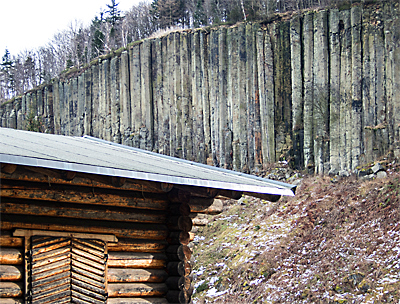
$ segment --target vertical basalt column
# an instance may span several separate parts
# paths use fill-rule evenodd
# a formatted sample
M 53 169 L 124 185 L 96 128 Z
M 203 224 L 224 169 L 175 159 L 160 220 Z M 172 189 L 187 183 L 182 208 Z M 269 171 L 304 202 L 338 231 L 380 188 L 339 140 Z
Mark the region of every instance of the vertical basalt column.
M 78 76 L 78 81 L 77 94 L 78 92 L 77 100 L 76 119 L 75 124 L 76 122 L 76 131 L 75 135 L 78 136 L 83 136 L 84 134 L 84 128 L 85 106 L 85 76 L 83 72 L 82 74 Z
M 302 35 L 302 19 L 300 15 L 295 15 L 290 22 L 290 31 L 291 53 L 291 65 L 292 87 L 292 111 L 293 125 L 292 123 L 293 151 L 294 163 L 295 167 L 299 169 L 303 167 L 303 151 L 304 133 L 303 110 L 304 105 L 303 100 L 303 78 L 302 41 L 301 43 Z
M 351 169 L 353 170 L 360 165 L 362 138 L 362 117 L 363 113 L 362 104 L 362 45 L 361 34 L 362 12 L 361 6 L 356 6 L 351 9 L 351 25 L 352 47 L 352 165 Z
M 172 72 L 174 76 L 173 80 L 174 94 L 173 98 L 172 103 L 175 108 L 174 113 L 175 115 L 171 116 L 171 120 L 173 121 L 175 134 L 174 133 L 175 141 L 175 145 L 174 149 L 176 157 L 182 158 L 182 105 L 181 68 L 181 55 L 180 51 L 181 45 L 181 37 L 180 33 L 173 33 L 174 38 L 173 47 L 173 58 L 174 68 Z
M 201 163 L 206 163 L 206 158 L 204 138 L 203 104 L 202 95 L 203 87 L 204 85 L 203 68 L 201 60 L 201 42 L 200 39 L 204 38 L 200 30 L 194 32 L 191 42 L 191 75 L 192 81 L 191 85 L 192 95 L 192 107 L 193 111 L 192 115 L 193 125 L 193 156 L 195 161 Z
M 131 116 L 131 107 L 130 84 L 130 68 L 128 51 L 124 51 L 121 55 L 120 62 L 120 125 L 121 143 L 125 145 L 132 146 L 132 139 L 131 134 L 132 132 L 131 127 L 132 123 Z
M 351 62 L 352 58 L 351 43 L 351 32 L 350 11 L 340 11 L 340 23 L 341 29 L 340 33 L 341 47 L 341 66 L 340 89 L 341 102 L 340 103 L 340 124 L 341 128 L 340 137 L 340 142 L 341 156 L 340 158 L 342 171 L 351 169 L 352 135 L 352 96 L 351 92 L 352 74 Z
M 92 135 L 93 128 L 92 123 L 92 113 L 93 109 L 92 102 L 92 94 L 94 94 L 94 90 L 92 90 L 94 84 L 92 80 L 92 69 L 89 69 L 84 72 L 84 100 L 85 98 L 84 105 L 84 135 Z
M 255 100 L 256 90 L 254 78 L 255 74 L 255 44 L 254 37 L 255 37 L 252 24 L 247 22 L 245 32 L 246 46 L 247 52 L 246 57 L 246 73 L 245 71 L 246 79 L 246 92 L 247 114 L 247 135 L 248 157 L 247 168 L 248 166 L 249 170 L 254 168 L 255 162 L 255 121 L 256 117 Z
M 240 117 L 240 103 L 238 95 L 239 88 L 237 84 L 238 68 L 239 57 L 237 27 L 232 27 L 227 30 L 227 51 L 228 55 L 227 60 L 229 67 L 227 77 L 227 100 L 229 112 L 229 129 L 232 130 L 232 142 L 231 169 L 239 172 L 241 167 L 240 162 L 241 161 L 240 154 Z
M 209 92 L 210 112 L 211 143 L 212 159 L 212 164 L 215 166 L 219 166 L 220 162 L 220 136 L 219 129 L 220 117 L 219 113 L 221 104 L 219 91 L 222 87 L 219 81 L 219 63 L 220 57 L 218 43 L 219 39 L 218 30 L 212 29 L 209 35 L 209 71 L 208 69 L 210 88 Z
M 53 93 L 53 110 L 54 130 L 54 134 L 60 134 L 60 125 L 61 123 L 60 118 L 61 120 L 60 113 L 60 104 L 61 106 L 60 94 L 59 89 L 60 91 L 59 79 L 58 81 L 57 79 L 52 81 Z M 26 104 L 23 96 L 23 106 L 22 110 L 24 114 L 27 111 L 24 111 L 24 107 L 26 110 Z
M 229 155 L 231 150 L 231 135 L 230 137 L 231 132 L 229 128 L 229 115 L 227 95 L 227 73 L 228 69 L 227 50 L 227 32 L 226 28 L 222 27 L 218 29 L 218 75 L 219 90 L 218 93 L 218 113 L 219 117 L 218 119 L 218 123 L 219 153 L 219 165 L 224 168 L 229 168 L 231 163 Z
M 169 83 L 169 79 L 168 75 L 170 62 L 169 61 L 168 36 L 164 36 L 162 39 L 162 70 L 163 72 L 161 80 L 162 82 L 162 120 L 159 124 L 161 123 L 163 132 L 161 136 L 162 136 L 159 149 L 161 154 L 170 155 L 170 102 Z
M 313 117 L 313 89 L 314 85 L 313 70 L 314 53 L 313 18 L 313 13 L 308 12 L 304 15 L 303 24 L 303 37 L 304 65 L 303 75 L 304 83 L 303 81 L 304 99 L 304 167 L 313 171 L 314 171 L 314 157 L 313 153 L 314 151 L 313 146 L 314 142 Z
M 339 173 L 340 167 L 340 158 L 341 154 L 340 143 L 340 132 L 341 127 L 340 122 L 340 78 L 341 72 L 340 47 L 339 11 L 336 9 L 331 9 L 329 16 L 329 32 L 330 54 L 330 58 L 329 62 L 330 66 L 330 115 L 329 119 L 330 129 L 330 173 L 335 174 Z
M 100 63 L 93 65 L 91 69 L 92 79 L 92 91 L 91 95 L 92 103 L 92 136 L 99 138 L 100 116 L 99 117 L 100 99 L 100 73 L 99 75 L 100 67 Z
M 376 73 L 374 81 L 375 81 L 375 90 L 376 94 L 375 99 L 377 117 L 376 115 L 376 124 L 374 127 L 375 143 L 373 148 L 374 150 L 374 159 L 377 159 L 379 156 L 384 155 L 388 152 L 389 135 L 388 131 L 387 104 L 386 87 L 387 89 L 386 61 L 387 55 L 385 47 L 385 30 L 382 13 L 382 10 L 376 10 L 373 21 L 375 25 L 374 33 L 375 37 L 375 41 L 374 45 L 375 49 L 375 67 Z
M 192 109 L 192 99 L 191 84 L 192 78 L 190 74 L 190 47 L 191 35 L 186 32 L 182 32 L 180 36 L 180 62 L 181 84 L 181 105 L 182 117 L 181 121 L 182 135 L 182 158 L 190 160 L 193 160 L 193 126 L 191 117 L 193 116 Z
M 153 96 L 152 92 L 151 69 L 152 66 L 151 61 L 151 44 L 149 39 L 143 41 L 140 45 L 141 62 L 141 96 L 142 118 L 143 125 L 140 131 L 141 135 L 140 148 L 152 151 L 153 147 L 153 137 L 154 133 L 153 122 Z
M 375 56 L 373 26 L 371 23 L 371 16 L 372 8 L 366 8 L 363 12 L 363 24 L 362 28 L 363 42 L 363 90 L 362 94 L 363 110 L 363 140 L 365 160 L 367 162 L 372 162 L 373 158 L 373 154 L 374 132 L 371 127 L 375 125 L 376 121 L 375 108 L 376 110 L 375 101 L 375 87 L 374 83 L 375 75 L 375 66 L 374 62 Z
M 314 14 L 314 54 L 313 75 L 314 79 L 313 108 L 314 150 L 314 155 L 315 173 L 320 174 L 324 174 L 324 165 L 329 162 L 329 77 L 328 34 L 327 11 L 319 11 Z
M 392 10 L 392 14 L 393 21 L 392 25 L 390 29 L 391 35 L 395 35 L 392 39 L 392 74 L 387 77 L 392 77 L 392 85 L 393 89 L 392 94 L 393 116 L 394 140 L 393 147 L 394 151 L 394 155 L 396 158 L 400 158 L 400 38 L 400 19 L 398 16 L 394 16 L 396 11 Z M 396 10 L 400 9 L 397 5 Z
M 248 150 L 247 133 L 248 135 L 247 126 L 247 118 L 248 114 L 247 109 L 247 100 L 246 71 L 247 57 L 246 36 L 246 28 L 244 24 L 238 25 L 238 59 L 237 78 L 238 92 L 239 114 L 239 139 L 240 161 L 240 166 L 239 171 L 247 173 L 249 172 L 248 161 Z
M 133 46 L 129 53 L 130 67 L 130 84 L 131 96 L 130 94 L 131 113 L 132 125 L 131 125 L 133 140 L 133 146 L 139 149 L 139 137 L 140 129 L 143 124 L 142 120 L 141 97 L 141 60 L 140 45 L 138 44 Z
M 175 35 L 171 33 L 167 36 L 166 41 L 166 67 L 167 65 L 165 83 L 167 102 L 168 114 L 167 112 L 169 127 L 168 125 L 169 133 L 169 155 L 174 157 L 176 154 L 176 123 L 175 125 L 176 110 L 175 101 L 176 99 L 174 83 L 175 73 L 174 75 L 175 65 L 175 58 L 174 51 Z
M 151 68 L 152 76 L 153 106 L 154 128 L 154 145 L 153 150 L 159 153 L 164 154 L 165 139 L 165 132 L 163 128 L 163 72 L 163 59 L 162 42 L 161 38 L 156 38 L 151 41 L 152 57 L 152 70 Z
M 120 122 L 120 111 L 121 107 L 120 102 L 120 86 L 121 82 L 120 77 L 120 58 L 117 56 L 111 59 L 110 68 L 110 99 L 111 121 L 111 137 L 113 142 L 117 143 L 121 143 Z
M 202 76 L 202 99 L 203 115 L 204 137 L 204 146 L 205 162 L 207 162 L 211 155 L 211 137 L 210 114 L 210 102 L 209 95 L 210 85 L 208 71 L 209 68 L 208 55 L 209 48 L 208 41 L 209 36 L 208 33 L 201 31 L 200 34 L 200 57 Z
M 80 116 L 81 112 L 80 111 L 81 107 L 78 99 L 79 93 L 78 81 L 78 77 L 73 77 L 69 82 L 70 87 L 69 90 L 70 96 L 69 94 L 70 113 L 69 111 L 70 134 L 68 135 L 76 136 L 80 136 Z

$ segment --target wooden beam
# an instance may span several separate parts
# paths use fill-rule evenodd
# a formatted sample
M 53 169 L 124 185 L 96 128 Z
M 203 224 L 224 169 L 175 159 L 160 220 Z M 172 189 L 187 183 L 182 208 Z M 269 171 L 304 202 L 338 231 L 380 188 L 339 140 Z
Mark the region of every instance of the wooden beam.
M 21 297 L 23 294 L 23 290 L 22 285 L 18 283 L 8 282 L 2 282 L 0 285 L 0 298 L 14 298 Z
M 21 267 L 14 266 L 10 265 L 0 265 L 0 281 L 18 281 L 22 280 L 23 276 L 23 272 Z
M 167 258 L 164 254 L 156 253 L 153 254 L 149 253 L 120 252 L 109 252 L 108 263 L 108 267 L 127 268 L 164 268 L 167 262 Z
M 187 186 L 183 185 L 175 185 L 174 187 L 178 189 L 188 193 L 192 196 L 196 196 L 206 198 L 215 198 L 218 194 L 219 189 L 204 187 Z
M 41 217 L 30 217 L 30 220 L 35 220 L 35 222 L 23 222 L 21 218 L 12 219 L 18 216 L 14 215 L 2 214 L 2 220 L 0 223 L 0 229 L 4 229 L 6 230 L 19 228 L 22 229 L 36 230 L 57 231 L 84 233 L 104 234 L 107 233 L 113 234 L 117 237 L 130 237 L 138 239 L 159 240 L 164 240 L 168 235 L 167 227 L 163 225 L 141 224 L 121 223 L 122 225 L 116 225 L 120 223 L 114 223 L 105 225 L 102 223 L 97 223 L 90 221 L 85 221 L 86 226 L 79 225 L 76 220 L 70 219 L 71 224 L 62 224 L 59 218 L 57 219 L 49 219 Z M 60 222 L 57 225 L 56 221 Z
M 22 265 L 23 263 L 23 251 L 15 248 L 1 248 L 0 253 L 0 264 L 3 265 Z
M 16 203 L 12 200 L 3 199 L 0 208 L 1 213 L 28 215 L 61 217 L 83 219 L 99 220 L 129 222 L 144 223 L 156 223 L 161 224 L 165 223 L 166 218 L 166 214 L 146 212 L 138 210 L 116 208 L 95 208 L 91 206 L 83 205 L 77 205 L 76 207 L 64 204 L 51 202 L 47 203 L 43 201 L 24 203 L 26 201 L 20 201 Z
M 75 172 L 76 173 L 71 181 L 72 173 L 64 173 L 71 171 L 66 171 L 51 169 L 47 169 L 43 168 L 38 170 L 37 167 L 19 166 L 11 175 L 1 172 L 0 177 L 3 180 L 14 180 L 55 184 L 95 187 L 113 189 L 120 189 L 134 191 L 153 193 L 164 193 L 168 192 L 174 187 L 170 184 L 133 179 L 126 179 L 126 182 L 120 187 L 115 187 L 112 181 L 112 177 L 108 176 Z
M 119 268 L 109 268 L 107 275 L 107 281 L 110 283 L 145 283 L 143 282 L 152 283 L 160 283 L 164 282 L 168 278 L 168 274 L 162 269 L 141 269 Z
M 234 199 L 240 199 L 242 197 L 243 193 L 244 192 L 239 191 L 229 190 L 219 190 L 217 198 L 218 196 Z
M 142 193 L 121 191 L 112 193 L 99 189 L 86 187 L 76 188 L 78 187 L 52 185 L 46 184 L 24 184 L 8 183 L 2 181 L 1 190 L 2 197 L 21 199 L 37 200 L 57 202 L 64 202 L 71 203 L 100 205 L 155 210 L 166 210 L 168 206 L 168 199 L 159 195 L 152 195 L 148 194 L 147 196 Z
M 274 202 L 278 201 L 281 197 L 280 195 L 264 194 L 249 192 L 245 192 L 242 194 L 255 197 L 272 202 Z
M 0 248 L 3 247 L 21 247 L 24 245 L 24 241 L 23 238 L 7 236 L 0 236 Z
M 15 236 L 22 236 L 26 238 L 29 238 L 33 236 L 46 236 L 65 237 L 69 237 L 87 239 L 95 239 L 100 240 L 106 242 L 111 242 L 115 243 L 119 241 L 118 240 L 114 235 L 108 234 L 91 234 L 87 233 L 65 232 L 56 231 L 42 230 L 32 230 L 16 229 L 14 233 L 12 234 Z
M 146 283 L 148 284 L 140 283 L 109 283 L 108 286 L 108 295 L 110 298 L 115 297 L 157 297 L 164 296 L 168 291 L 167 286 L 163 283 Z
M 165 241 L 144 240 L 130 239 L 119 239 L 117 243 L 108 243 L 108 252 L 114 251 L 113 252 L 117 251 L 128 252 L 146 252 L 150 253 L 157 252 L 163 252 L 167 246 L 167 242 Z

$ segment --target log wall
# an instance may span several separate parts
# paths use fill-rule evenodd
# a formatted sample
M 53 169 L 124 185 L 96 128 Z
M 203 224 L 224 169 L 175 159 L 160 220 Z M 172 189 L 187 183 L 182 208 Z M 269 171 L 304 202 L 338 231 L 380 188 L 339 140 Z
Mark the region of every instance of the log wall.
M 170 185 L 141 181 L 123 180 L 84 174 L 76 174 L 30 167 L 3 165 L 1 175 L 1 201 L 0 210 L 2 218 L 0 225 L 1 234 L 0 239 L 0 302 L 22 303 L 29 287 L 25 268 L 29 269 L 30 232 L 37 231 L 49 237 L 70 237 L 92 239 L 105 235 L 100 239 L 106 242 L 107 266 L 105 277 L 109 303 L 189 303 L 192 294 L 191 275 L 192 264 L 191 251 L 188 246 L 191 239 L 192 219 L 198 213 L 214 213 L 222 210 L 221 203 L 213 204 L 217 191 L 202 188 L 191 193 L 188 188 L 178 189 Z
M 336 9 L 313 11 L 282 16 L 267 24 L 240 24 L 236 26 L 175 32 L 160 38 L 144 40 L 113 56 L 101 58 L 76 74 L 63 75 L 49 84 L 31 91 L 2 106 L 0 110 L 0 126 L 21 129 L 27 129 L 26 116 L 31 113 L 38 116 L 44 125 L 44 132 L 77 136 L 88 135 L 169 155 L 245 172 L 253 171 L 264 164 L 280 160 L 292 160 L 295 166 L 319 173 L 348 171 L 388 153 L 400 156 L 399 68 L 400 64 L 399 31 L 399 4 L 396 0 L 374 5 L 358 4 L 349 9 L 341 10 Z

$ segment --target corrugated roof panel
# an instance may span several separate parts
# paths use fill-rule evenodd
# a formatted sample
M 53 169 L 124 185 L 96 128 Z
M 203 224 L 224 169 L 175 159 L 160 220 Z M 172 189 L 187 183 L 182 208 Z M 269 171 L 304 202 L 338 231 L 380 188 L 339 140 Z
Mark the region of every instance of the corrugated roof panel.
M 91 137 L 71 137 L 58 135 L 44 134 L 4 128 L 0 128 L 0 162 L 13 163 L 23 165 L 34 166 L 73 171 L 154 181 L 193 186 L 198 186 L 240 191 L 282 195 L 292 195 L 295 187 L 291 185 L 237 172 L 196 163 L 155 153 L 109 142 Z

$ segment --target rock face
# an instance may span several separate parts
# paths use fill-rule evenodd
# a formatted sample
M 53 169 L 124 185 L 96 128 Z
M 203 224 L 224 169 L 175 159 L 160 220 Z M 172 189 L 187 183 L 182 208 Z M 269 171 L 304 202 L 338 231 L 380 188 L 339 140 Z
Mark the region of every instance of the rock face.
M 0 108 L 1 126 L 26 130 L 26 117 L 31 114 L 40 118 L 46 132 L 77 136 L 88 135 L 169 155 L 245 172 L 253 171 L 264 164 L 280 160 L 293 161 L 296 167 L 319 173 L 352 171 L 361 164 L 370 162 L 389 152 L 400 157 L 400 46 L 399 2 L 387 2 L 376 5 L 357 5 L 347 10 L 323 10 L 301 13 L 266 24 L 241 24 L 234 26 L 171 33 L 161 38 L 147 39 L 110 58 L 100 59 L 74 76 L 62 77 L 11 101 Z

